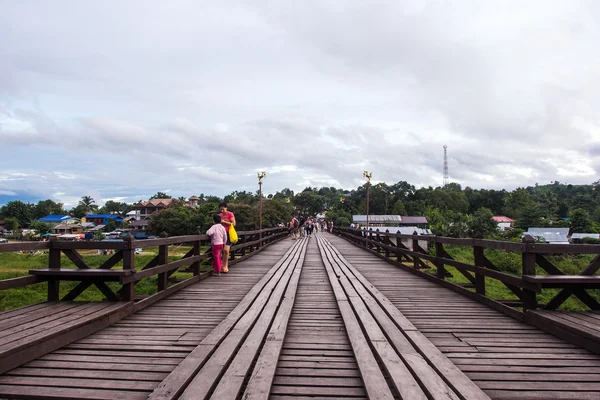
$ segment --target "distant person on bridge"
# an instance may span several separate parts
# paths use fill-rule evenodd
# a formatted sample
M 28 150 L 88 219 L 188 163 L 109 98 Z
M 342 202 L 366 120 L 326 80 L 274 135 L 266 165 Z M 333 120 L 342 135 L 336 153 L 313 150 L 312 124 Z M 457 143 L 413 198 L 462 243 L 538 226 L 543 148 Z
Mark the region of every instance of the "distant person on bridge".
M 222 217 L 218 214 L 213 214 L 213 220 L 214 224 L 209 229 L 206 233 L 211 239 L 212 261 L 213 271 L 213 275 L 220 276 L 221 271 L 223 262 L 222 259 L 222 252 L 224 245 L 228 240 L 228 234 L 221 222 L 222 222 Z
M 235 226 L 236 222 L 235 217 L 233 213 L 228 211 L 227 208 L 229 206 L 224 202 L 219 205 L 221 213 L 219 214 L 221 218 L 221 223 L 224 227 L 227 233 L 227 237 L 226 242 L 223 248 L 223 264 L 222 273 L 228 273 L 228 266 L 230 247 L 231 243 L 229 235 L 229 231 L 231 226 Z

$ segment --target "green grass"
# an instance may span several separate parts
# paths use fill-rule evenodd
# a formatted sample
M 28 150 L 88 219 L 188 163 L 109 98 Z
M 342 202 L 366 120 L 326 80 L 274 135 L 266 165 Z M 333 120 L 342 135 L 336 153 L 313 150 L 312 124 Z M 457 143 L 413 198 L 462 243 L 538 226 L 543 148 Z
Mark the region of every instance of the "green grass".
M 581 254 L 573 255 L 563 254 L 561 255 L 545 255 L 546 259 L 555 265 L 559 270 L 568 275 L 578 275 L 591 261 L 596 256 Z M 489 249 L 485 249 L 485 255 L 490 261 L 503 272 L 519 276 L 521 275 L 521 253 Z M 517 296 L 510 291 L 502 282 L 493 278 L 485 277 L 486 296 L 496 300 L 518 300 Z M 473 248 L 457 246 L 445 246 L 446 251 L 457 261 L 474 264 Z M 587 306 L 574 296 L 570 296 L 561 306 L 559 310 L 574 310 L 581 311 L 588 310 Z M 466 283 L 470 282 L 463 274 L 454 267 L 446 266 L 446 270 L 453 275 L 445 280 L 456 283 Z M 555 295 L 559 293 L 560 289 L 544 289 L 537 296 L 538 304 L 547 304 Z M 600 290 L 586 290 L 591 295 L 600 302 Z M 536 267 L 536 273 L 542 275 L 547 274 L 542 268 Z M 430 264 L 431 268 L 427 272 L 436 274 L 436 269 Z
M 29 269 L 48 268 L 48 254 L 37 253 L 33 255 L 16 253 L 0 253 L 0 280 L 28 275 Z M 0 311 L 8 310 L 46 301 L 47 297 L 47 283 L 40 283 L 19 288 L 0 291 Z M 136 295 L 150 295 L 157 292 L 157 275 L 140 280 L 137 284 L 135 291 Z M 88 266 L 96 269 L 112 256 L 110 255 L 98 255 L 96 251 L 79 251 Z M 135 255 L 135 264 L 136 270 L 140 270 L 158 254 L 158 247 L 144 249 L 140 255 Z M 76 299 L 82 301 L 100 301 L 105 297 L 95 286 L 91 286 Z M 176 261 L 192 248 L 188 246 L 169 246 L 169 261 Z M 170 284 L 175 283 L 191 277 L 192 273 L 178 271 L 169 278 Z M 60 287 L 60 297 L 64 296 L 79 283 L 62 281 Z M 61 268 L 77 268 L 63 253 L 61 257 Z M 121 289 L 121 285 L 115 282 L 111 282 L 107 285 L 115 292 Z M 201 271 L 206 271 L 211 268 L 205 260 L 201 266 Z M 122 269 L 122 262 L 118 262 L 112 269 Z M 206 248 L 200 249 L 203 253 Z

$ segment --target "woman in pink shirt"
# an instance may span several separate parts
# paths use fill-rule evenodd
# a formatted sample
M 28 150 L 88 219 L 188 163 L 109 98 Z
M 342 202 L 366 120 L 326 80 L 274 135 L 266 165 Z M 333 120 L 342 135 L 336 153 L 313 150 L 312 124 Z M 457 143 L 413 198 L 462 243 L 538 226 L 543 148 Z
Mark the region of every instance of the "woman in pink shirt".
M 219 206 L 221 213 L 219 214 L 221 217 L 221 223 L 224 227 L 227 232 L 227 239 L 224 245 L 223 250 L 223 266 L 222 273 L 228 273 L 228 265 L 230 246 L 231 244 L 229 236 L 229 231 L 231 226 L 235 226 L 236 222 L 235 217 L 233 213 L 228 211 L 227 208 L 228 207 L 227 203 L 223 202 Z
M 222 251 L 225 243 L 226 243 L 228 235 L 224 227 L 221 223 L 221 216 L 216 213 L 213 217 L 214 226 L 213 224 L 206 233 L 211 239 L 212 259 L 213 275 L 220 276 L 222 265 Z

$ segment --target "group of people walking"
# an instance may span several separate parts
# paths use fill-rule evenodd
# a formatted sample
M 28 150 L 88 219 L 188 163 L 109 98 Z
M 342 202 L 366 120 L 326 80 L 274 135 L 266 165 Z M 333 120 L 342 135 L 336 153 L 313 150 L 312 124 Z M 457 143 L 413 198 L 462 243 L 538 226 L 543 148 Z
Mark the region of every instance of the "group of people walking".
M 319 220 L 313 217 L 308 218 L 301 216 L 293 216 L 292 220 L 289 223 L 289 232 L 292 239 L 298 239 L 302 237 L 311 237 L 313 232 L 327 232 L 332 233 L 333 227 L 333 221 L 326 222 L 325 220 Z
M 220 213 L 213 215 L 213 224 L 206 233 L 211 239 L 212 262 L 213 272 L 213 276 L 220 276 L 221 273 L 228 273 L 228 265 L 231 242 L 229 230 L 230 231 L 231 227 L 236 225 L 235 217 L 233 213 L 227 210 L 228 204 L 224 202 L 219 205 Z

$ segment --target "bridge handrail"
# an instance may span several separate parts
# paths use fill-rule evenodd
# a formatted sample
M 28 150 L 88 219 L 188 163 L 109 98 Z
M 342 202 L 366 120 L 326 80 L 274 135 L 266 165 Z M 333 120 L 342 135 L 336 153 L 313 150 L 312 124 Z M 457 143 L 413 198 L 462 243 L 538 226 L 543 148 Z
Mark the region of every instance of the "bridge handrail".
M 81 283 L 62 299 L 73 300 L 91 285 L 97 285 L 108 300 L 118 300 L 133 301 L 135 294 L 135 284 L 142 279 L 158 275 L 158 294 L 167 289 L 167 279 L 181 267 L 190 266 L 193 276 L 177 284 L 176 286 L 185 286 L 200 278 L 200 262 L 212 258 L 210 247 L 210 238 L 206 235 L 189 235 L 175 237 L 141 240 L 136 240 L 129 236 L 121 242 L 81 241 L 67 241 L 53 240 L 46 242 L 33 242 L 0 244 L 0 253 L 20 251 L 49 250 L 49 264 L 47 269 L 37 270 L 30 270 L 28 275 L 0 280 L 0 290 L 19 288 L 43 282 L 48 282 L 48 301 L 59 300 L 58 281 L 63 280 L 73 280 Z M 269 228 L 261 230 L 238 231 L 239 242 L 230 248 L 230 265 L 235 263 L 275 241 L 287 236 L 288 232 L 286 228 Z M 94 270 L 93 282 L 89 277 L 90 268 L 77 250 L 112 250 L 116 253 L 102 265 Z M 140 270 L 135 269 L 136 248 L 159 247 L 159 254 Z M 192 249 L 179 260 L 168 262 L 169 245 L 192 244 Z M 66 255 L 78 269 L 61 270 L 61 255 Z M 104 282 L 117 280 L 123 286 L 117 295 Z M 115 277 L 113 267 L 122 260 L 124 275 Z M 209 246 L 208 250 L 202 255 L 201 251 L 203 246 Z
M 600 245 L 570 244 L 554 244 L 536 243 L 531 236 L 525 236 L 520 243 L 472 238 L 452 238 L 429 235 L 408 235 L 373 229 L 369 230 L 339 227 L 334 227 L 334 232 L 399 266 L 421 274 L 428 279 L 435 279 L 454 286 L 465 294 L 472 295 L 488 304 L 518 318 L 521 313 L 517 308 L 521 308 L 525 311 L 540 308 L 551 310 L 557 309 L 572 293 L 591 310 L 600 310 L 600 304 L 594 297 L 587 293 L 586 289 L 600 288 L 598 277 L 593 275 L 600 269 Z M 582 254 L 593 254 L 597 255 L 579 275 L 566 275 L 544 255 L 557 253 Z M 502 271 L 485 256 L 485 249 L 516 252 L 521 254 L 521 275 Z M 498 301 L 486 296 L 485 277 L 496 279 L 504 284 L 519 300 Z M 473 248 L 474 263 L 471 264 L 455 260 L 446 252 L 444 245 L 453 245 Z M 449 273 L 443 266 L 453 266 L 468 280 L 467 284 L 454 284 L 445 280 Z M 558 288 L 562 290 L 545 305 L 537 303 L 537 294 L 545 288 Z M 435 276 L 419 270 L 431 267 L 425 261 L 430 262 L 436 270 Z M 536 267 L 541 268 L 546 274 L 538 274 Z M 435 254 L 429 254 L 429 247 L 435 248 Z M 560 276 L 560 279 L 548 279 L 547 276 Z M 427 242 L 427 246 L 420 246 L 421 242 Z M 474 292 L 467 289 L 474 288 Z

